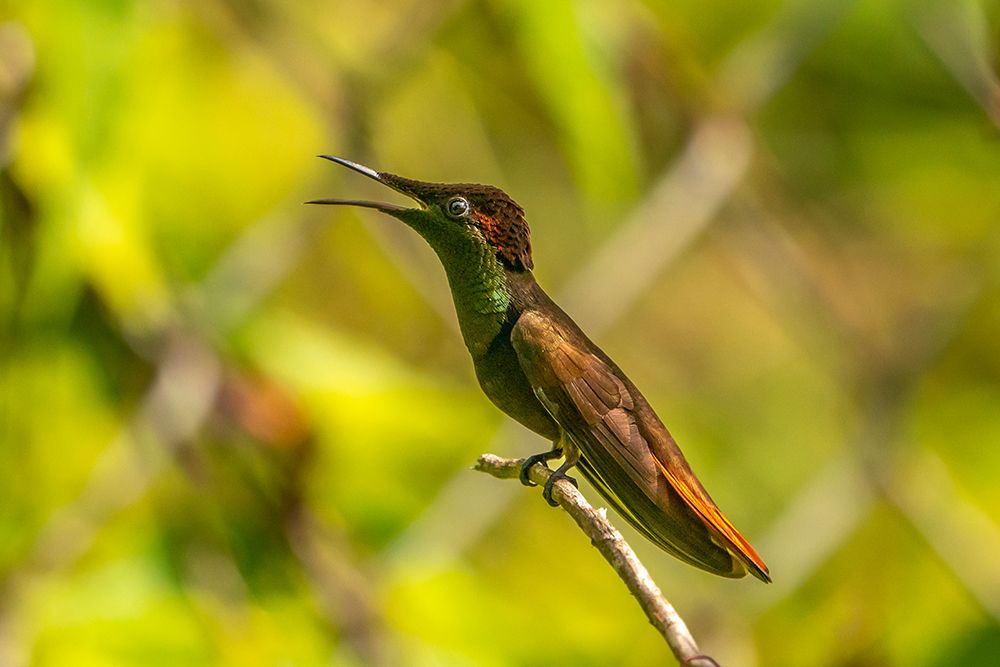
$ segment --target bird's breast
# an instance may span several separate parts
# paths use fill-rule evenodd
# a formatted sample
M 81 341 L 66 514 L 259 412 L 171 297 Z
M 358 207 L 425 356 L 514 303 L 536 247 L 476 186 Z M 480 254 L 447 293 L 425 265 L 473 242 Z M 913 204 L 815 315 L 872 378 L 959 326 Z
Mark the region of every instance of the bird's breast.
M 552 441 L 558 440 L 560 436 L 560 428 L 536 397 L 531 386 L 520 365 L 515 351 L 510 341 L 509 332 L 503 330 L 485 353 L 474 360 L 477 378 L 482 389 L 491 402 L 503 412 L 529 429 Z

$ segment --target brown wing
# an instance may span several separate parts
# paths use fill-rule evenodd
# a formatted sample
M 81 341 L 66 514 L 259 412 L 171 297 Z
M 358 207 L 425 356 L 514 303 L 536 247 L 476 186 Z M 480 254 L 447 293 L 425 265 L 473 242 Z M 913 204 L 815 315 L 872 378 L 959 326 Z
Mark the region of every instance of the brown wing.
M 522 368 L 539 399 L 581 451 L 580 469 L 617 511 L 653 542 L 685 561 L 722 576 L 741 577 L 748 571 L 764 581 L 770 581 L 763 561 L 717 507 L 690 468 L 670 434 L 635 387 L 610 360 L 582 335 L 535 311 L 526 311 L 515 325 L 511 338 Z

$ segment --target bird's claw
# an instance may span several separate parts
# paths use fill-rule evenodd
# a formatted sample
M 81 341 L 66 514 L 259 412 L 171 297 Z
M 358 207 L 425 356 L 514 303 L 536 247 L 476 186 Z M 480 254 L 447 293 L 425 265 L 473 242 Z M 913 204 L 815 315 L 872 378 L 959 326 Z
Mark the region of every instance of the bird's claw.
M 529 456 L 525 459 L 520 468 L 519 477 L 520 482 L 526 486 L 536 486 L 537 484 L 530 479 L 529 474 L 530 469 L 537 463 L 541 462 L 544 464 L 549 460 L 556 458 L 562 455 L 562 449 L 557 449 Z
M 578 484 L 575 478 L 565 474 L 564 472 L 556 471 L 549 477 L 544 486 L 542 494 L 547 503 L 553 507 L 557 507 L 558 503 L 552 497 L 553 490 L 555 482 L 561 479 L 564 479 L 570 482 L 573 486 L 578 488 Z

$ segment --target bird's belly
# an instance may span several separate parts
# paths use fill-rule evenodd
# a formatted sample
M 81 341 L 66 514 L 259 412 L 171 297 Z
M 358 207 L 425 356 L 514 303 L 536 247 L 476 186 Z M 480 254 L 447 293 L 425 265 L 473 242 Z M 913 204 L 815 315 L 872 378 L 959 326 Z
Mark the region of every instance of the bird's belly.
M 537 399 L 528 381 L 521 368 L 515 351 L 508 339 L 492 345 L 487 353 L 475 360 L 476 375 L 482 390 L 493 404 L 506 414 L 526 427 L 553 442 L 560 438 L 560 428 Z

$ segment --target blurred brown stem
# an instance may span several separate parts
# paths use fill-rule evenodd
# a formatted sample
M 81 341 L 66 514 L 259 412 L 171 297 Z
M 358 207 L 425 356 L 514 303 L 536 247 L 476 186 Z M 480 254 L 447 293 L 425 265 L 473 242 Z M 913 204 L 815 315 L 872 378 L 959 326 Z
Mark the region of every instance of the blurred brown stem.
M 553 497 L 573 519 L 619 576 L 640 605 L 653 627 L 663 636 L 680 665 L 696 667 L 719 666 L 716 661 L 700 652 L 684 621 L 664 596 L 621 533 L 610 523 L 604 509 L 595 509 L 572 484 L 565 480 L 560 480 L 554 486 Z M 523 459 L 506 459 L 490 454 L 482 454 L 478 460 L 474 469 L 502 479 L 518 478 Z M 529 470 L 529 477 L 534 482 L 542 486 L 553 473 L 544 464 L 538 463 Z

